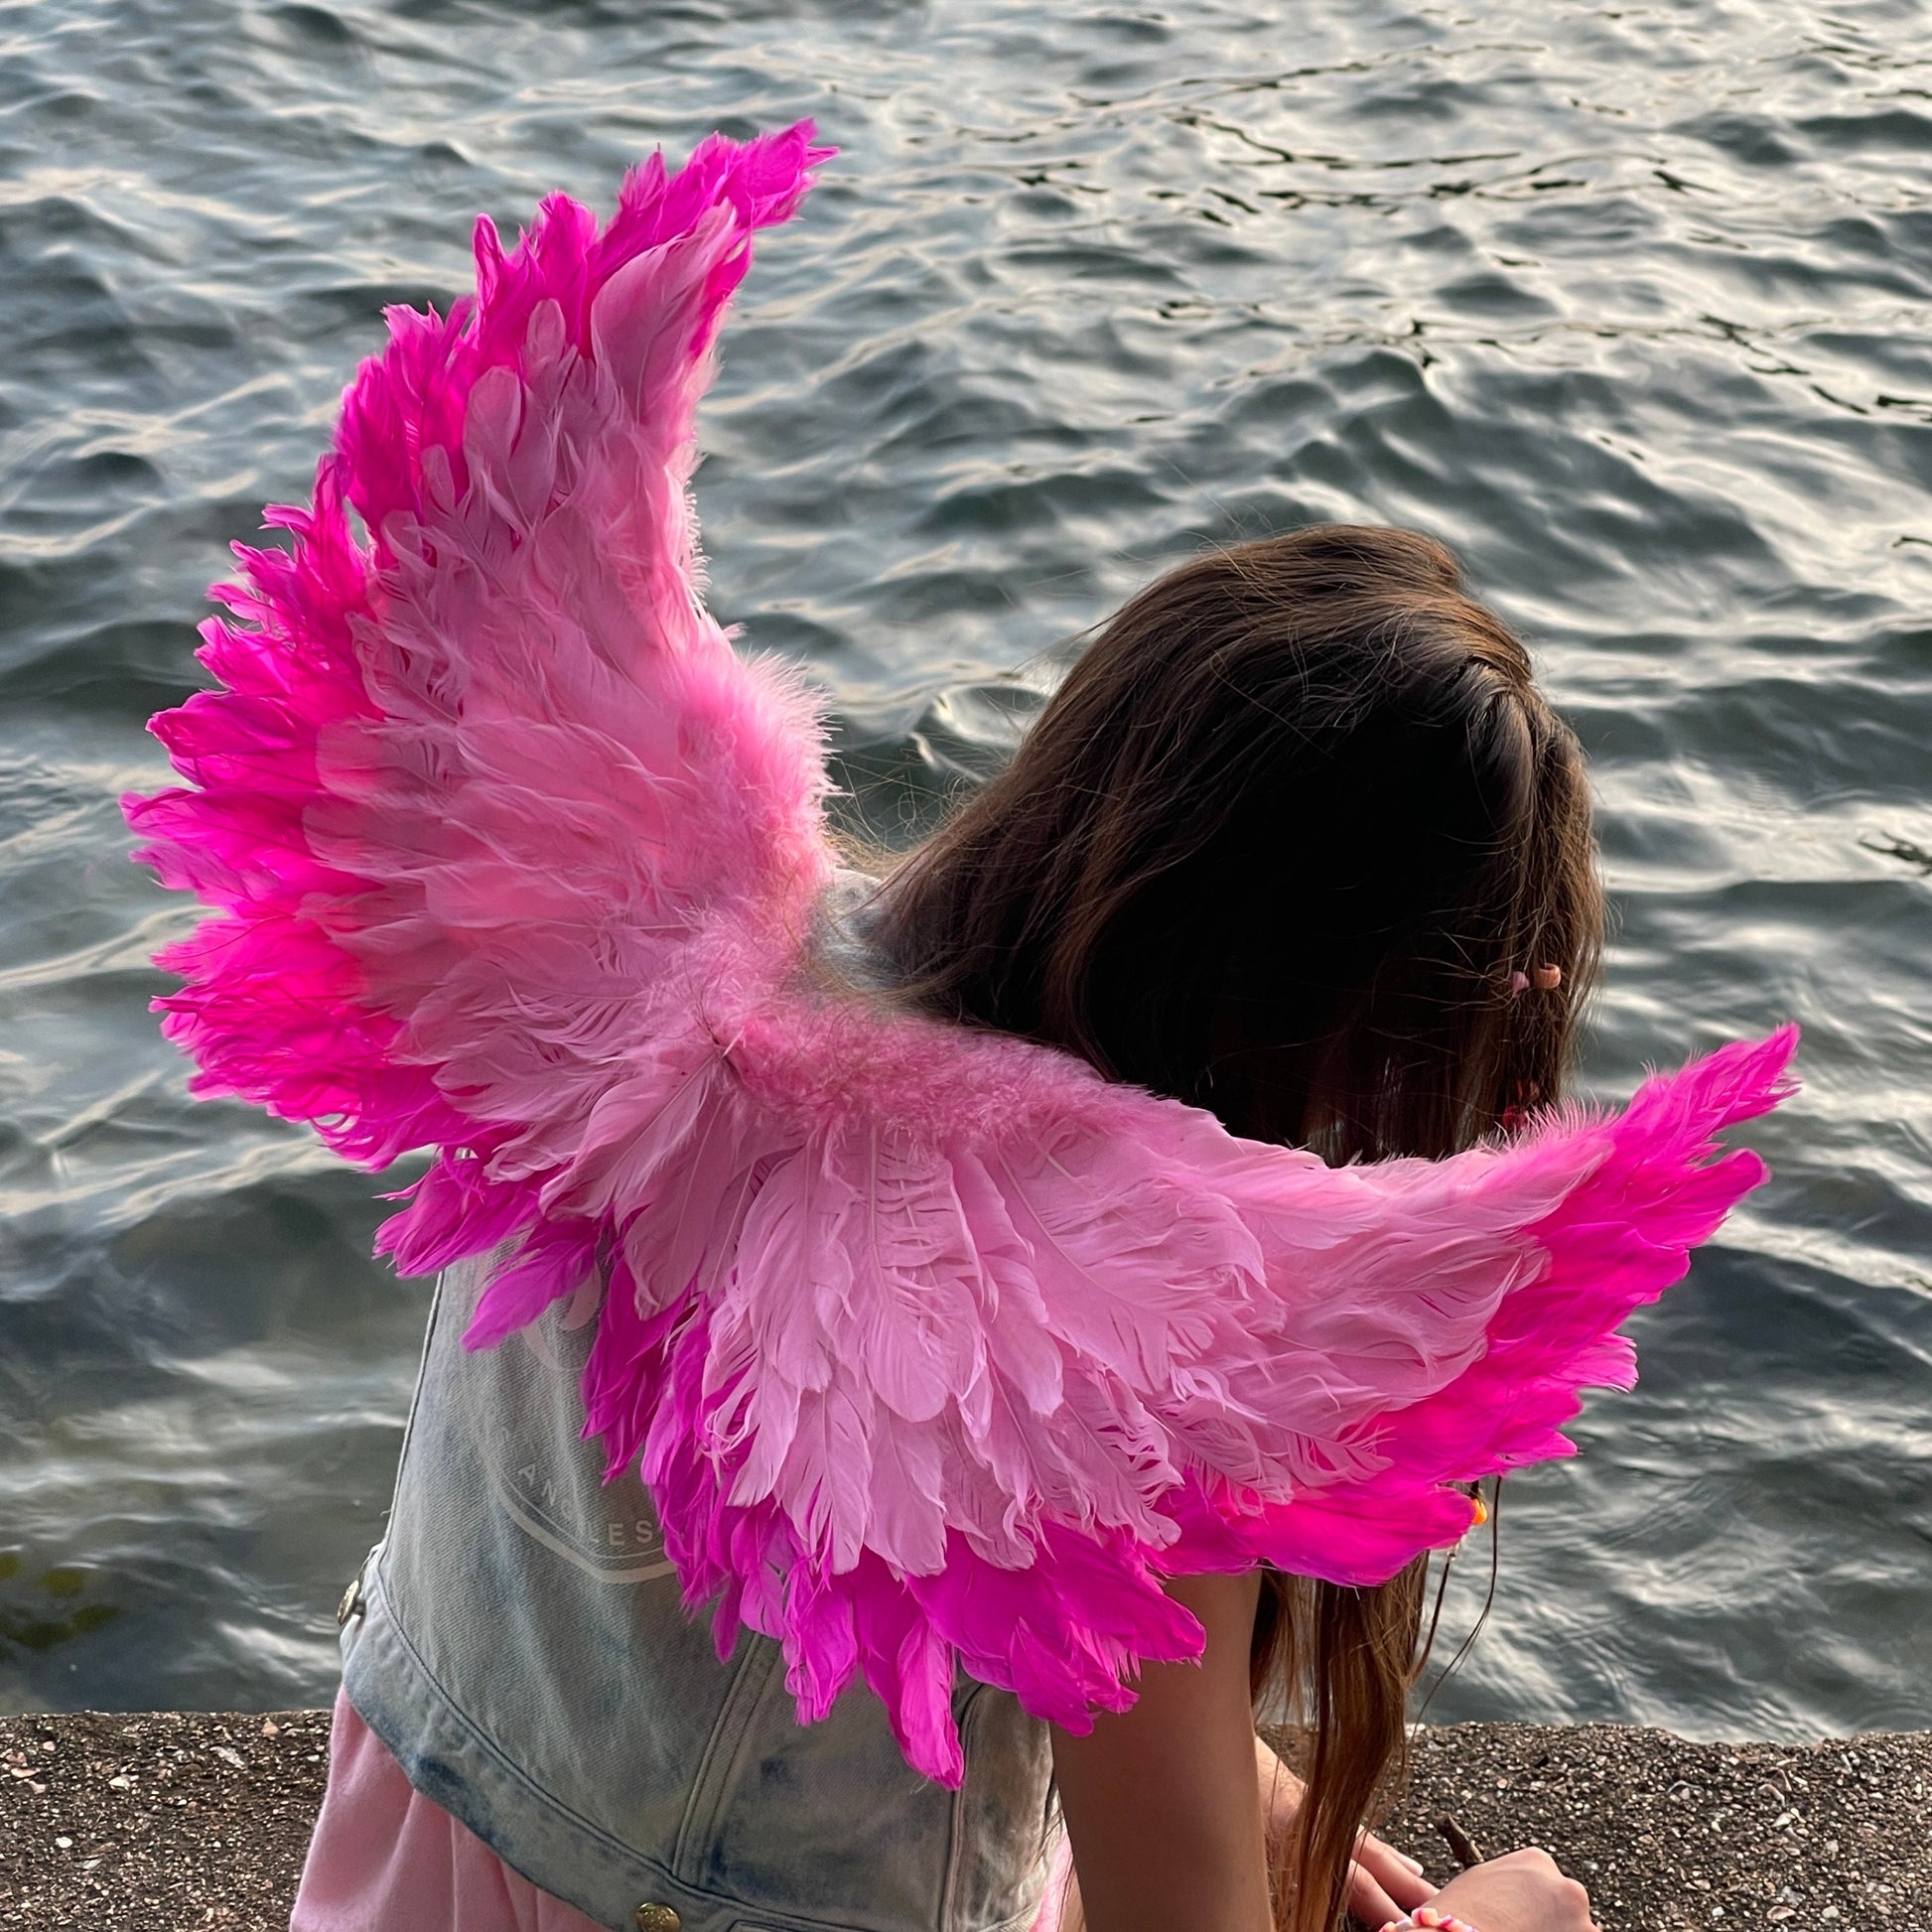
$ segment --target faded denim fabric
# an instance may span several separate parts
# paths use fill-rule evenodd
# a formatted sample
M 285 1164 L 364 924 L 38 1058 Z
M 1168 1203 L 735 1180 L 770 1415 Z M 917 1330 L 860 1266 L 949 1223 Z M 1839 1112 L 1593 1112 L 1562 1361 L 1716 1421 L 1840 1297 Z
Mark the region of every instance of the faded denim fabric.
M 904 1763 L 877 1698 L 855 1685 L 820 1725 L 798 1725 L 776 1644 L 744 1634 L 730 1663 L 719 1663 L 707 1620 L 686 1617 L 645 1489 L 632 1473 L 605 1485 L 599 1445 L 581 1442 L 578 1384 L 602 1291 L 596 1281 L 493 1351 L 472 1355 L 460 1343 L 488 1265 L 473 1261 L 447 1271 L 438 1291 L 387 1533 L 366 1564 L 344 1637 L 347 1697 L 421 1791 L 472 1829 L 527 1878 L 613 1929 L 669 1922 L 638 1905 L 670 1906 L 686 1932 L 988 1932 L 1031 1924 L 1045 1879 L 1041 1856 L 1050 1760 L 1045 1730 L 1007 1694 L 961 1677 L 953 1695 L 968 1768 L 957 1794 L 921 1778 Z

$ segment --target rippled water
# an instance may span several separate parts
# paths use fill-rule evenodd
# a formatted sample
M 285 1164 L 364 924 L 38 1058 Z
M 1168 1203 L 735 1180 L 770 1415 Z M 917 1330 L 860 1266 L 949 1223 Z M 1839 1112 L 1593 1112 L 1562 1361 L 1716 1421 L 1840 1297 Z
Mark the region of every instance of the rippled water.
M 334 1596 L 380 1522 L 426 1300 L 367 1261 L 372 1189 L 297 1134 L 233 1106 L 194 1107 L 144 1006 L 163 983 L 145 959 L 189 914 L 126 865 L 114 794 L 165 775 L 141 721 L 187 689 L 201 591 L 264 499 L 298 492 L 381 304 L 457 295 L 474 209 L 511 223 L 553 186 L 607 205 L 627 161 L 811 113 L 844 151 L 801 219 L 765 247 L 730 339 L 700 481 L 721 615 L 808 663 L 836 694 L 848 769 L 875 830 L 913 831 L 947 785 L 996 761 L 1037 699 L 1043 655 L 1160 567 L 1205 542 L 1331 516 L 1411 521 L 1447 537 L 1519 625 L 1593 756 L 1621 931 L 1589 1055 L 1593 1085 L 1625 1092 L 1642 1066 L 1793 1015 L 1807 1024 L 1806 1094 L 1758 1135 L 1778 1177 L 1639 1331 L 1646 1380 L 1586 1419 L 1584 1460 L 1510 1485 L 1497 1613 L 1436 1714 L 1638 1718 L 1709 1735 L 1932 1724 L 1932 1045 L 1925 973 L 1932 930 L 1932 634 L 1928 634 L 1932 79 L 1921 7 L 1482 1 L 1412 9 L 1348 0 L 1271 6 L 565 4 L 230 5 L 218 0 L 14 0 L 0 32 L 0 1705 L 297 1705 L 330 1694 Z

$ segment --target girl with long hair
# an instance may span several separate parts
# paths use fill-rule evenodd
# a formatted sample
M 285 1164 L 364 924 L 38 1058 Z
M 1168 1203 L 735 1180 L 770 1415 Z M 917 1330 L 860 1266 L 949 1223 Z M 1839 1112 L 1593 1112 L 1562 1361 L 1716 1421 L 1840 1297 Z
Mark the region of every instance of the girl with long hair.
M 1099 628 L 1006 769 L 901 865 L 881 897 L 878 936 L 917 1000 L 948 1020 L 1016 1033 L 1075 1052 L 1105 1074 L 1206 1108 L 1238 1136 L 1315 1149 L 1328 1164 L 1455 1154 L 1563 1094 L 1579 1015 L 1595 978 L 1604 920 L 1581 749 L 1535 687 L 1526 650 L 1499 619 L 1466 595 L 1456 562 L 1439 542 L 1398 528 L 1318 526 L 1198 556 L 1152 583 Z M 1246 1638 L 1249 1704 L 1307 1720 L 1311 1775 L 1274 1867 L 1282 1926 L 1316 1932 L 1334 1923 L 1357 1835 L 1401 1749 L 1424 1595 L 1424 1558 L 1369 1590 L 1262 1571 L 1216 1582 L 1204 1609 Z M 1187 1836 L 1150 1814 L 1171 1779 L 1229 1832 L 1243 1810 L 1164 1735 L 1130 1771 L 1121 1740 L 1151 1721 L 1147 1694 L 1136 1711 L 1055 1751 L 1078 1846 L 1088 1779 L 1136 1792 L 1129 1831 L 1095 1820 L 1109 1855 L 1079 1862 L 1096 1926 L 1173 1924 L 1185 1899 L 1203 1925 L 1240 1922 L 1205 1901 L 1256 1860 L 1215 1849 L 1200 1871 L 1175 1855 Z M 1192 1725 L 1210 1706 L 1205 1679 L 1173 1692 Z M 1390 1904 L 1416 1889 L 1378 1849 Z M 1251 1739 L 1223 1745 L 1236 1782 L 1246 1781 Z M 1377 1904 L 1373 1873 L 1356 1872 L 1356 1902 Z
M 1480 1521 L 1482 1480 L 1556 1453 L 1585 1388 L 1628 1381 L 1621 1320 L 1668 1286 L 1762 1168 L 1715 1136 L 1776 1102 L 1793 1036 L 1723 1047 L 1604 1114 L 1558 1105 L 1603 926 L 1582 760 L 1512 636 L 1435 542 L 1400 530 L 1322 526 L 1203 554 L 1157 580 L 1099 628 L 1006 770 L 882 878 L 856 872 L 829 833 L 816 706 L 790 673 L 741 657 L 703 609 L 686 484 L 711 345 L 757 227 L 789 215 L 823 154 L 803 128 L 635 173 L 608 226 L 556 197 L 513 252 L 480 229 L 478 295 L 444 317 L 392 312 L 390 346 L 359 372 L 310 505 L 272 512 L 293 548 L 247 552 L 203 655 L 220 684 L 155 723 L 189 785 L 128 803 L 147 861 L 217 913 L 163 957 L 185 984 L 161 1003 L 206 1091 L 258 1101 L 372 1168 L 424 1149 L 431 1162 L 380 1245 L 440 1284 L 387 1530 L 343 1598 L 345 1671 L 326 1798 L 293 1921 L 303 1932 L 1008 1932 L 1081 1922 L 1093 1932 L 1332 1932 L 1343 1917 L 1504 1932 L 1587 1932 L 1587 1899 L 1541 1852 L 1513 1853 L 1432 1888 L 1416 1863 L 1366 1835 L 1399 1765 L 1428 1558 Z M 1262 1741 L 1258 1721 L 1299 1741 L 1299 1777 Z

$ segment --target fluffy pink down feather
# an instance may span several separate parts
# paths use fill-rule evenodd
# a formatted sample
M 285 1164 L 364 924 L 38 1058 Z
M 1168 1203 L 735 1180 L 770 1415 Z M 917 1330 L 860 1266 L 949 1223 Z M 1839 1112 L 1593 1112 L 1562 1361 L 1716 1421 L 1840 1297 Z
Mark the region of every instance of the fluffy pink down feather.
M 584 1384 L 586 1428 L 648 1482 L 690 1603 L 781 1641 L 801 1718 L 816 1718 L 859 1675 L 885 1700 L 909 1760 L 935 1778 L 961 1774 L 949 1697 L 957 1664 L 1070 1727 L 1129 1703 L 1140 1664 L 1197 1654 L 1200 1630 L 1162 1590 L 1164 1576 L 1265 1561 L 1344 1582 L 1373 1583 L 1468 1527 L 1462 1482 L 1560 1452 L 1583 1387 L 1630 1379 L 1618 1322 L 1665 1288 L 1762 1169 L 1713 1137 L 1781 1097 L 1791 1030 L 1652 1079 L 1620 1115 L 1552 1117 L 1507 1147 L 1330 1172 L 1310 1154 L 1234 1140 L 1209 1115 L 1102 1080 L 1077 1060 L 845 996 L 803 966 L 833 860 L 822 823 L 823 763 L 813 704 L 788 674 L 739 657 L 702 606 L 687 484 L 713 339 L 758 227 L 788 216 L 824 155 L 806 125 L 741 146 L 714 136 L 674 175 L 656 159 L 627 179 L 609 224 L 556 197 L 510 253 L 481 224 L 478 293 L 444 317 L 392 312 L 388 348 L 359 371 L 308 508 L 270 511 L 292 548 L 246 551 L 202 653 L 218 684 L 154 723 L 189 785 L 126 803 L 147 863 L 216 912 L 162 959 L 186 984 L 161 1002 L 167 1030 L 200 1062 L 197 1091 L 253 1099 L 370 1167 L 427 1147 L 434 1165 L 382 1238 L 406 1273 L 521 1239 L 478 1309 L 472 1343 L 494 1343 L 602 1267 L 610 1280 Z

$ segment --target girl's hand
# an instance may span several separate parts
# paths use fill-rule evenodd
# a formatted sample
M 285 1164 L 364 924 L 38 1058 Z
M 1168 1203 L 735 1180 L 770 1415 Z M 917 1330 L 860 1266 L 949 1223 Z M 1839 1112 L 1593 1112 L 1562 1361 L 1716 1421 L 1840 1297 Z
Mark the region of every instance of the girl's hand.
M 1346 1900 L 1350 1916 L 1368 1926 L 1386 1922 L 1386 1918 L 1414 1910 L 1418 1905 L 1437 1902 L 1440 1895 L 1425 1875 L 1420 1863 L 1366 1832 L 1357 1843 L 1355 1862 L 1351 1863 Z
M 1346 1901 L 1351 1918 L 1363 1924 L 1378 1927 L 1436 1898 L 1436 1890 L 1424 1874 L 1422 1864 L 1366 1832 L 1359 1840 L 1349 1874 Z M 1303 1798 L 1305 1786 L 1266 1743 L 1256 1737 L 1257 1763 L 1271 1861 L 1280 1858 L 1290 1827 Z
M 1436 1910 L 1464 1918 L 1481 1932 L 1599 1932 L 1590 1915 L 1587 1893 L 1581 1883 L 1563 1873 L 1548 1853 L 1532 1847 L 1480 1863 L 1459 1874 L 1428 1901 Z

